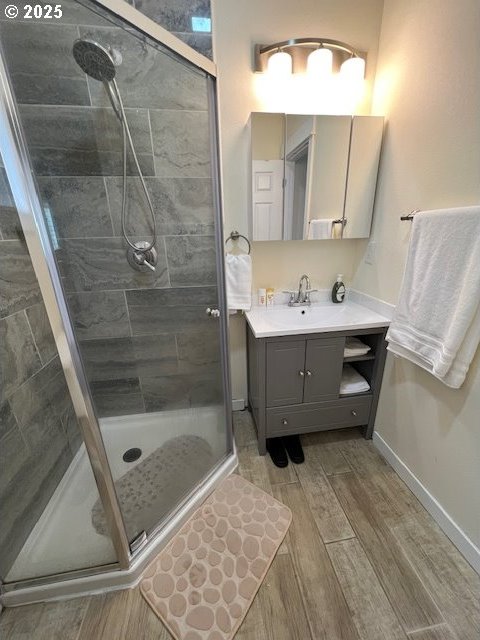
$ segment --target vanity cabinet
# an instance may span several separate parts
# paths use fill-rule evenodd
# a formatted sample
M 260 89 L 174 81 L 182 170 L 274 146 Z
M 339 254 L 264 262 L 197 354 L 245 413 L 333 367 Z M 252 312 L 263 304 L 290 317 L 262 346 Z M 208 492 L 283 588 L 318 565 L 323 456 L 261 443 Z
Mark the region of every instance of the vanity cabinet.
M 257 431 L 260 455 L 266 452 L 265 438 L 356 426 L 365 426 L 365 438 L 371 438 L 386 355 L 385 335 L 386 327 L 358 330 L 263 338 L 256 338 L 248 325 L 248 358 L 249 408 L 253 415 Z M 343 369 L 345 363 L 351 363 L 370 385 L 370 390 L 366 393 L 347 395 L 339 395 Z M 343 358 L 346 336 L 357 336 L 372 348 L 366 355 Z
M 267 370 L 266 387 L 266 406 L 274 407 L 334 399 L 338 397 L 338 393 L 342 372 L 342 365 L 344 345 L 344 338 L 320 338 L 319 337 L 296 340 L 273 340 L 266 345 Z

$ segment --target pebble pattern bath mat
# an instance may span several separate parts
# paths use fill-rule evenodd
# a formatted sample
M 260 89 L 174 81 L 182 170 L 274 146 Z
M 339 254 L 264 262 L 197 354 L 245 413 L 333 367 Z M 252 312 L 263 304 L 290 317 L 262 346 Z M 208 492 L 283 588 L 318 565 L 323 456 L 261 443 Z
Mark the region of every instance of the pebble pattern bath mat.
M 164 515 L 209 472 L 214 462 L 214 455 L 208 442 L 200 437 L 192 435 L 182 435 L 169 440 L 143 460 L 142 460 L 114 483 L 126 526 L 129 539 L 133 538 L 143 529 L 147 530 Z M 103 535 L 109 535 L 107 523 L 101 502 L 98 498 L 92 509 L 92 523 L 97 532 Z
M 141 584 L 141 591 L 147 602 L 177 640 L 230 640 L 235 634 L 247 612 L 288 529 L 293 515 L 288 508 L 238 475 L 231 475 L 219 487 L 196 512 L 148 568 Z

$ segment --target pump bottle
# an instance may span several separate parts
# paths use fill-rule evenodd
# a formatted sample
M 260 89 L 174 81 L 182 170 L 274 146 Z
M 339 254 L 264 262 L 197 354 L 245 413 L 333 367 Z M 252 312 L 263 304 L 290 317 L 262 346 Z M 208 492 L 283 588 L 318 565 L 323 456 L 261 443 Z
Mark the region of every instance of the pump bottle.
M 333 286 L 332 291 L 332 301 L 335 303 L 342 303 L 344 300 L 346 292 L 346 289 L 342 279 L 343 279 L 343 275 L 338 273 L 337 279 Z

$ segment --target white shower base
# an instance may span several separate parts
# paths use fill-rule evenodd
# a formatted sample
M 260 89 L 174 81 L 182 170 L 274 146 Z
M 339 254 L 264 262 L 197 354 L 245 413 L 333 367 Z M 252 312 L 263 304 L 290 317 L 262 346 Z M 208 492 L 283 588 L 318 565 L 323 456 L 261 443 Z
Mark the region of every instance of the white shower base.
M 115 562 L 116 558 L 110 539 L 97 533 L 92 524 L 91 517 L 92 508 L 98 498 L 98 492 L 85 448 L 83 443 L 36 525 L 32 531 L 6 578 L 5 582 L 11 582 L 74 570 L 99 566 Z M 118 479 L 171 438 L 181 435 L 194 435 L 204 438 L 211 446 L 215 461 L 219 461 L 225 456 L 226 448 L 225 416 L 223 406 L 202 408 L 107 418 L 100 420 L 100 426 L 114 481 Z M 122 458 L 124 451 L 135 446 L 142 450 L 142 456 L 134 463 L 125 463 Z

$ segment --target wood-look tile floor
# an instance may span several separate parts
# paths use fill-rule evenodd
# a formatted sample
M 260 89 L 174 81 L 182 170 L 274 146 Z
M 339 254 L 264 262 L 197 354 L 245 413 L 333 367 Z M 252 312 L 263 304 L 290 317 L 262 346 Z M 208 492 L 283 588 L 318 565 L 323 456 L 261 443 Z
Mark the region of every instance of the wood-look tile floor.
M 288 505 L 293 513 L 292 525 L 236 637 L 243 640 L 480 640 L 480 579 L 392 469 L 357 429 L 308 435 L 302 438 L 307 459 L 303 465 L 290 465 L 285 469 L 277 469 L 267 457 L 258 456 L 254 430 L 247 411 L 235 414 L 235 431 L 242 475 Z M 143 600 L 138 589 L 6 610 L 0 618 L 0 637 L 5 640 L 170 640 L 170 636 Z

